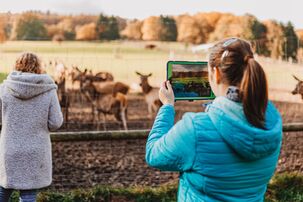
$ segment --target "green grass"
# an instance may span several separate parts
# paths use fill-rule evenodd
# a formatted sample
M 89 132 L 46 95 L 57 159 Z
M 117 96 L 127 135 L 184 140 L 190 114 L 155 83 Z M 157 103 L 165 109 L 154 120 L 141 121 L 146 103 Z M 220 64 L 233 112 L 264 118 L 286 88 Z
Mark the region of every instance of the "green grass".
M 177 184 L 171 184 L 165 185 L 156 188 L 146 187 L 118 188 L 107 186 L 99 186 L 89 189 L 80 189 L 74 190 L 67 192 L 62 192 L 44 191 L 38 194 L 38 202 L 97 202 L 101 201 L 110 202 L 118 201 L 131 202 L 172 202 L 176 201 L 177 191 Z M 303 202 L 303 175 L 293 174 L 279 174 L 274 177 L 268 187 L 265 200 L 267 202 Z M 18 202 L 18 194 L 14 193 L 12 202 Z
M 267 198 L 267 202 L 277 202 L 275 201 L 284 202 L 302 202 L 303 200 L 303 177 L 302 175 L 294 174 L 281 174 L 283 175 L 278 175 L 273 178 L 272 183 L 268 185 Z
M 7 74 L 6 73 L 0 73 L 0 83 L 2 83 L 5 78 L 6 80 Z

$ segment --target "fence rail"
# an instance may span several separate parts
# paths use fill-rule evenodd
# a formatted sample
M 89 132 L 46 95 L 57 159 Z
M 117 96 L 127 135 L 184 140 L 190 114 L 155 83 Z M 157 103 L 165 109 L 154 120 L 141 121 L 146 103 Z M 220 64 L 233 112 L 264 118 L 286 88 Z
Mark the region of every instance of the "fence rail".
M 303 131 L 303 123 L 286 123 L 288 124 L 284 124 L 283 127 L 283 132 L 298 132 Z
M 51 135 L 51 140 L 56 142 L 57 141 L 79 141 L 98 140 L 103 140 L 124 139 L 142 139 L 147 138 L 148 135 L 150 130 L 132 130 L 124 131 L 126 130 L 122 130 L 120 131 L 92 131 L 70 132 L 52 132 Z M 303 123 L 288 123 L 283 125 L 283 132 L 298 132 L 303 131 Z

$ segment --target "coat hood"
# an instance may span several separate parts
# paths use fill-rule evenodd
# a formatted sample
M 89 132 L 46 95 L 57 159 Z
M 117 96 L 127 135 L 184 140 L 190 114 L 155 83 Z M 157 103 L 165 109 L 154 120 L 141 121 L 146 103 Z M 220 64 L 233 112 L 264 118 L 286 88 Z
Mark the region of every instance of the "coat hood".
M 248 160 L 256 160 L 267 156 L 271 154 L 278 149 L 282 141 L 282 120 L 280 115 L 273 104 L 269 101 L 267 108 L 265 118 L 265 129 L 261 129 L 254 126 L 249 123 L 246 118 L 244 113 L 242 104 L 230 100 L 225 97 L 217 97 L 212 104 L 209 105 L 207 109 L 209 116 L 217 130 L 230 147 L 239 154 L 239 155 Z
M 12 71 L 8 76 L 6 80 L 4 80 L 3 84 L 7 89 L 8 93 L 17 98 L 25 100 L 33 98 L 39 95 L 49 91 L 57 88 L 57 86 L 49 75 L 45 74 L 40 74 L 26 73 L 18 71 Z

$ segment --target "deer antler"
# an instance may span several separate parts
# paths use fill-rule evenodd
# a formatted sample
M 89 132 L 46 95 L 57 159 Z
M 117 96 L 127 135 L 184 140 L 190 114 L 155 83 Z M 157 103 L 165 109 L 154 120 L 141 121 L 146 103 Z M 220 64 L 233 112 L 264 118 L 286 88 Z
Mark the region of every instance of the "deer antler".
M 303 81 L 294 75 L 291 75 L 293 76 L 295 80 L 299 81 Z

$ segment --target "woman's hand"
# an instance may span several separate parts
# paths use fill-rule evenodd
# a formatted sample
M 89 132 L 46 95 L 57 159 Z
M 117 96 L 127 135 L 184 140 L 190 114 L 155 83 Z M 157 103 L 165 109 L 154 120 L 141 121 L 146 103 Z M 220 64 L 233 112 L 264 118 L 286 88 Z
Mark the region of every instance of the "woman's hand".
M 164 104 L 169 104 L 173 106 L 174 106 L 174 99 L 175 99 L 173 90 L 171 85 L 169 81 L 164 81 L 166 82 L 163 82 L 161 87 L 159 91 L 159 98 L 163 105 Z

